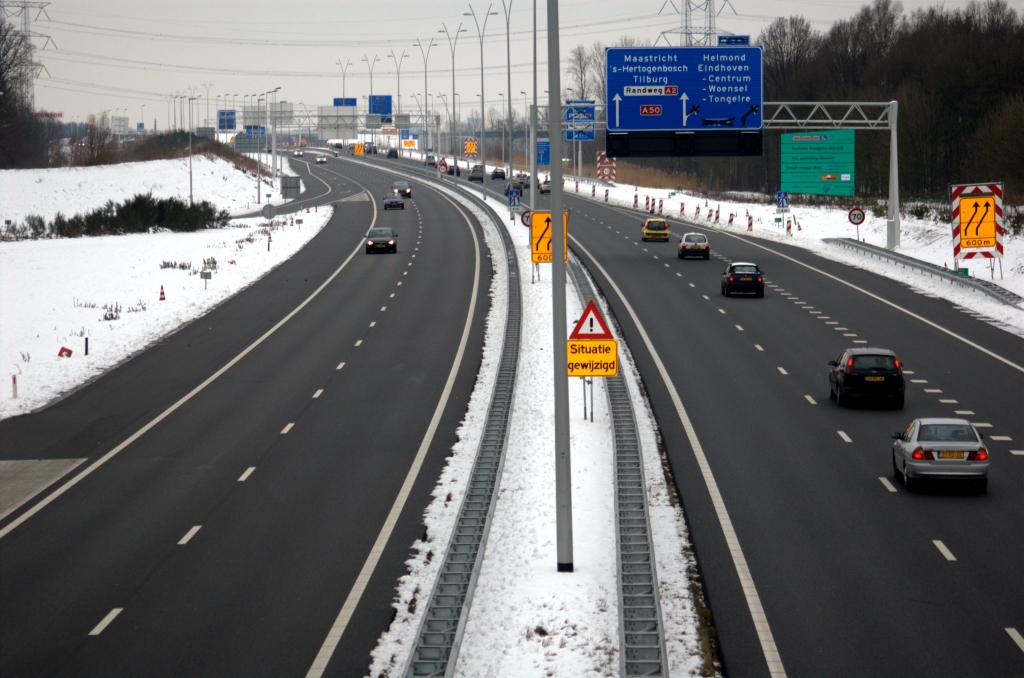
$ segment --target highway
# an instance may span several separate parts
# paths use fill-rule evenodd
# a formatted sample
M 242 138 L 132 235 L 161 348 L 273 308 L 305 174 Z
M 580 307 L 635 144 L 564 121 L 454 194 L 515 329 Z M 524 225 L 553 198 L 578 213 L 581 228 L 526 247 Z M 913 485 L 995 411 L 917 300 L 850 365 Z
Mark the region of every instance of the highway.
M 0 523 L 0 676 L 266 676 L 363 675 L 378 637 L 390 624 L 394 589 L 414 541 L 424 536 L 422 516 L 466 408 L 480 365 L 491 270 L 480 226 L 467 211 L 418 181 L 404 211 L 378 209 L 393 176 L 332 158 L 317 166 L 307 153 L 308 169 L 293 161 L 307 184 L 301 207 L 334 203 L 336 212 L 325 228 L 293 257 L 243 292 L 42 412 L 0 421 L 0 459 L 87 459 Z M 363 236 L 371 225 L 395 227 L 399 235 L 398 254 L 365 255 Z
M 770 676 L 766 653 L 774 644 L 787 676 L 1007 676 L 1024 674 L 1022 650 L 1006 629 L 1024 632 L 1024 516 L 1020 509 L 1024 462 L 1024 341 L 941 299 L 920 295 L 902 283 L 818 257 L 806 250 L 672 220 L 672 243 L 641 242 L 640 230 L 646 214 L 579 197 L 567 181 L 565 194 L 574 251 L 588 268 L 613 309 L 645 384 L 683 503 L 716 630 L 725 676 Z M 985 497 L 956 485 L 934 483 L 909 494 L 892 471 L 890 433 L 923 416 L 964 416 L 985 434 L 993 465 Z M 829 399 L 827 364 L 846 347 L 892 348 L 906 366 L 907 398 L 904 410 L 840 409 Z M 758 262 L 770 282 L 764 299 L 720 296 L 721 275 L 728 262 Z M 713 244 L 711 261 L 676 258 L 677 237 L 687 232 L 704 232 Z M 737 572 L 737 554 L 751 575 L 756 593 L 752 601 Z M 768 627 L 755 626 L 751 602 L 761 605 Z M 723 512 L 737 543 L 731 551 L 723 527 Z M 687 424 L 707 463 L 702 469 Z M 499 192 L 506 182 L 487 180 L 487 187 Z M 716 510 L 708 477 L 724 507 Z

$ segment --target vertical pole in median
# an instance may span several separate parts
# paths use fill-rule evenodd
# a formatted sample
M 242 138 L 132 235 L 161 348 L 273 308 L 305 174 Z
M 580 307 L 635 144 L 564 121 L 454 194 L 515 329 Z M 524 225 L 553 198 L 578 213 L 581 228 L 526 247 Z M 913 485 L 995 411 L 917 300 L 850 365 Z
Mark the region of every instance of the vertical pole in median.
M 568 381 L 567 370 L 566 266 L 563 255 L 566 235 L 563 214 L 562 178 L 563 134 L 553 132 L 549 135 L 551 147 L 552 268 L 555 444 L 556 468 L 557 550 L 558 572 L 573 572 L 573 549 L 570 447 Z M 558 0 L 548 0 L 548 47 L 549 121 L 552 131 L 559 132 L 558 124 L 561 108 L 561 102 Z
M 893 250 L 900 246 L 899 183 L 898 176 L 897 116 L 898 112 L 898 101 L 891 101 L 889 105 L 889 112 L 891 136 L 890 145 L 889 208 L 887 228 L 887 248 Z

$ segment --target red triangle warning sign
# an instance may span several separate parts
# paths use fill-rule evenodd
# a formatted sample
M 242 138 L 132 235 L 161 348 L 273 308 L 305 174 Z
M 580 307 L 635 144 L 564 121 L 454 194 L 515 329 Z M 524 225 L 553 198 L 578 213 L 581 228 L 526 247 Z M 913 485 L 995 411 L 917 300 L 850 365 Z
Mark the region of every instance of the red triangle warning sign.
M 595 303 L 591 300 L 588 304 L 582 316 L 568 339 L 614 339 Z

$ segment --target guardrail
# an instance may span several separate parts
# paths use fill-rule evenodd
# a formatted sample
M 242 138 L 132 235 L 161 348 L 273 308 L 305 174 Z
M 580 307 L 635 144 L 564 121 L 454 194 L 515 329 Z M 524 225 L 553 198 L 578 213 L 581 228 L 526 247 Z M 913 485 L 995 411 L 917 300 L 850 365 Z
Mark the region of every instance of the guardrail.
M 840 246 L 847 249 L 857 250 L 872 257 L 893 262 L 894 264 L 917 270 L 932 277 L 937 277 L 949 280 L 953 284 L 980 292 L 1011 306 L 1021 308 L 1024 299 L 1012 292 L 993 283 L 976 278 L 961 276 L 948 269 L 901 254 L 884 248 L 847 238 L 823 238 L 822 242 Z

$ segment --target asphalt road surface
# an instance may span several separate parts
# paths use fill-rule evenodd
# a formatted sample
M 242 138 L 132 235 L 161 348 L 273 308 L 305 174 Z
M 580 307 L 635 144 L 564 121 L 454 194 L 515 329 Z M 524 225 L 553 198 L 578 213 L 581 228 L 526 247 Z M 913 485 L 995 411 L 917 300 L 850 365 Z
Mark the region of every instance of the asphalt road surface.
M 299 676 L 306 675 L 317 657 L 329 658 L 324 676 L 364 675 L 376 640 L 391 620 L 394 588 L 414 541 L 423 536 L 422 514 L 466 407 L 480 364 L 491 268 L 479 224 L 465 211 L 417 181 L 405 210 L 382 212 L 379 201 L 394 177 L 332 157 L 327 165 L 298 166 L 308 189 L 301 207 L 337 202 L 335 216 L 300 252 L 251 287 L 109 373 L 43 411 L 0 422 L 0 460 L 88 459 L 0 524 L 0 676 Z M 372 223 L 399 231 L 398 254 L 365 255 L 362 237 Z M 344 604 L 358 601 L 335 649 L 326 641 Z M 374 552 L 391 511 L 398 518 L 382 552 Z M 55 499 L 51 494 L 98 462 L 103 462 Z M 405 492 L 402 487 L 420 457 L 422 465 Z M 375 564 L 367 581 L 356 580 L 369 562 Z

